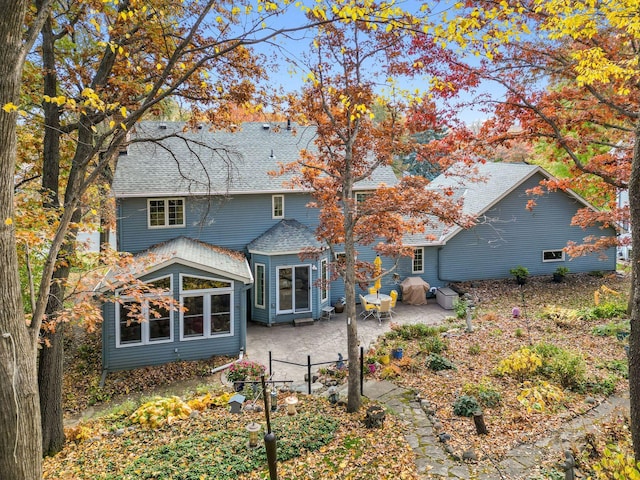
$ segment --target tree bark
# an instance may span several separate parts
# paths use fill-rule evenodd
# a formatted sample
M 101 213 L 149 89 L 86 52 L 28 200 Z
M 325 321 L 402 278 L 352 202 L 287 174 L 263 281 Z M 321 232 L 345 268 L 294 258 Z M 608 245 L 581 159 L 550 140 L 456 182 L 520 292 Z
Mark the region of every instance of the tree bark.
M 0 110 L 0 266 L 0 358 L 0 480 L 37 480 L 41 478 L 41 461 L 40 412 L 37 390 L 36 357 L 37 353 L 35 336 L 26 323 L 21 296 L 14 223 L 14 178 L 17 147 L 16 134 L 17 113 Z M 19 105 L 19 91 L 24 57 L 22 37 L 25 13 L 29 2 L 25 0 L 0 0 L 0 33 L 4 43 L 0 51 L 0 108 L 10 103 Z
M 632 292 L 632 308 L 630 324 L 629 349 L 629 360 L 630 416 L 630 425 L 635 457 L 636 461 L 640 461 L 640 325 L 639 321 L 640 311 L 640 293 L 638 288 L 640 284 L 638 276 L 640 269 L 637 268 L 640 261 L 640 122 L 635 127 L 635 140 L 631 172 L 629 182 L 629 196 L 632 242 L 631 262 L 632 266 L 632 284 L 634 288 Z

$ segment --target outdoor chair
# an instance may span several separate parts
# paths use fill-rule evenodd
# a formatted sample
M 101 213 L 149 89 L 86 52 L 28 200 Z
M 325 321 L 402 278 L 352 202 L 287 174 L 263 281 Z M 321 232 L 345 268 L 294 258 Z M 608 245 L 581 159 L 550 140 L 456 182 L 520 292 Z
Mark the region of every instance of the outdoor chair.
M 383 316 L 390 320 L 392 319 L 391 304 L 392 300 L 388 299 L 383 299 L 385 300 L 381 300 L 380 306 L 376 306 L 378 320 L 380 324 Z
M 363 316 L 365 320 L 370 316 L 375 315 L 377 310 L 377 309 L 376 305 L 368 303 L 365 298 L 361 295 L 360 296 L 360 300 L 363 309 L 359 316 Z
M 368 293 L 371 295 L 375 295 L 377 293 L 377 289 L 374 287 L 369 287 L 368 289 Z
M 390 294 L 389 294 L 391 298 L 391 313 L 395 313 L 395 308 L 397 303 L 398 293 L 396 290 L 391 290 Z

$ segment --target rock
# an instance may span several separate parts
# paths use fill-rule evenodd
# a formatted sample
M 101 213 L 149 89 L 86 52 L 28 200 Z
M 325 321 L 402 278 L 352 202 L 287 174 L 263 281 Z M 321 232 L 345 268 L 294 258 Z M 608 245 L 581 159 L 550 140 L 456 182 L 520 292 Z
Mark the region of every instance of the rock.
M 440 442 L 445 443 L 449 440 L 451 439 L 451 435 L 447 434 L 449 433 L 442 433 L 438 434 L 438 438 Z
M 199 418 L 201 415 L 201 413 L 197 410 L 192 410 L 189 416 L 191 418 Z
M 124 435 L 125 431 L 125 429 L 123 428 L 119 428 L 113 432 L 113 435 L 118 437 Z
M 593 397 L 589 396 L 584 399 L 584 402 L 590 405 L 593 405 L 597 403 L 597 400 Z
M 319 376 L 316 374 L 312 374 L 312 383 L 314 383 L 318 380 Z M 308 382 L 309 376 L 310 375 L 306 374 L 304 376 L 304 381 L 307 382 Z
M 462 459 L 463 461 L 476 462 L 478 461 L 478 457 L 474 450 L 470 449 L 463 452 Z

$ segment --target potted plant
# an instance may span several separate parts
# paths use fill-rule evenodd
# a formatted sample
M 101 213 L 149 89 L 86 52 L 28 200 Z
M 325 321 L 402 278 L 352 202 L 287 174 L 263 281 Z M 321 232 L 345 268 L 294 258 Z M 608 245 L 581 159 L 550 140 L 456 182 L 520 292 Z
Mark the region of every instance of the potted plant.
M 510 269 L 510 274 L 514 276 L 519 286 L 520 285 L 524 285 L 526 282 L 527 277 L 529 276 L 529 272 L 527 268 L 523 266 L 520 265 L 518 266 Z
M 249 360 L 240 360 L 240 361 L 233 363 L 229 368 L 227 372 L 227 379 L 229 382 L 233 382 L 235 391 L 241 391 L 244 387 L 244 380 L 256 380 L 265 373 L 266 367 L 258 362 L 256 362 Z
M 564 279 L 569 272 L 569 268 L 564 266 L 560 266 L 556 268 L 556 269 L 553 273 L 553 281 L 557 283 L 564 281 Z
M 365 359 L 365 361 L 368 369 L 371 374 L 375 373 L 377 368 L 377 361 L 375 357 L 370 356 Z
M 404 342 L 396 341 L 393 345 L 391 350 L 391 354 L 392 358 L 397 359 L 402 359 L 405 346 Z

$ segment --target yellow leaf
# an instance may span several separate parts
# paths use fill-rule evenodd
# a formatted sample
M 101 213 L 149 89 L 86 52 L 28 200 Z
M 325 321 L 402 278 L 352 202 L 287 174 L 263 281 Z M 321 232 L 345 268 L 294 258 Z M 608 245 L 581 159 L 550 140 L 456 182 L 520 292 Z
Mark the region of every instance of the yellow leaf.
M 18 108 L 16 105 L 11 102 L 9 102 L 2 107 L 5 112 L 10 113 L 18 110 Z
M 125 118 L 127 117 L 127 110 L 124 106 L 120 108 L 120 112 L 122 117 Z
M 12 218 L 7 218 L 4 223 L 6 224 L 4 225 L 12 225 L 13 221 Z

